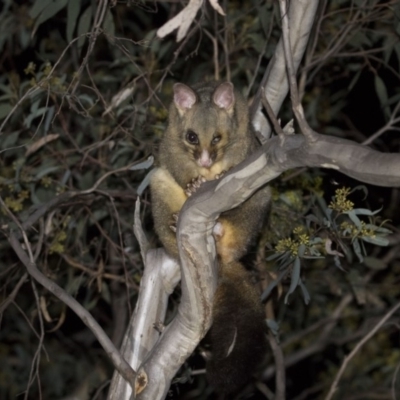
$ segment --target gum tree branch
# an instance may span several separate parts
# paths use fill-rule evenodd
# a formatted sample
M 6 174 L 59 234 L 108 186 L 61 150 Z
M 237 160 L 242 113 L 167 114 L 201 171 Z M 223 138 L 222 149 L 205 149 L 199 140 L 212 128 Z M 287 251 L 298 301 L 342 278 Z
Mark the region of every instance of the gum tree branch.
M 169 296 L 173 291 L 180 279 L 180 269 L 176 261 L 167 256 L 163 249 L 151 250 L 147 251 L 148 244 L 141 226 L 140 215 L 140 204 L 139 199 L 136 203 L 134 231 L 139 243 L 145 267 L 140 286 L 139 295 L 134 312 L 132 316 L 125 334 L 121 349 L 121 353 L 135 371 L 136 369 L 139 373 L 137 389 L 138 394 L 148 383 L 148 375 L 141 370 L 140 366 L 152 350 L 158 340 L 161 333 L 164 329 L 164 323 Z M 132 392 L 130 387 L 116 370 L 113 377 L 107 399 L 112 400 L 129 400 Z

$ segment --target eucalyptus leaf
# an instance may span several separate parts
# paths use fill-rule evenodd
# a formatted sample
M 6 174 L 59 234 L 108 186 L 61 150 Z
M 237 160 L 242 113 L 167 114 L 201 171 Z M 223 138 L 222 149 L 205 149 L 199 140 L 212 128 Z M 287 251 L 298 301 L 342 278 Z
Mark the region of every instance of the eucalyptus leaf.
M 68 1 L 67 12 L 67 28 L 66 33 L 68 43 L 69 42 L 71 42 L 78 18 L 79 13 L 81 8 L 81 0 L 71 0 L 73 1 Z
M 106 33 L 108 40 L 112 41 L 114 40 L 115 32 L 115 26 L 113 16 L 110 9 L 108 9 L 105 16 L 103 24 L 103 28 L 105 33 Z
M 46 116 L 44 122 L 44 132 L 47 133 L 50 127 L 51 122 L 53 118 L 55 111 L 55 107 L 53 106 L 47 108 Z
M 51 166 L 45 165 L 37 169 L 35 177 L 36 179 L 40 179 L 43 177 L 59 170 L 63 168 L 60 166 Z
M 52 0 L 43 9 L 35 23 L 34 27 L 33 32 L 36 32 L 39 26 L 46 21 L 51 18 L 64 8 L 67 4 L 68 0 Z
M 304 301 L 306 305 L 308 305 L 311 299 L 311 297 L 304 283 L 303 284 L 301 277 L 299 280 L 299 285 L 302 291 Z
M 78 27 L 78 37 L 79 35 L 78 44 L 78 48 L 81 49 L 85 42 L 87 38 L 87 34 L 89 33 L 90 26 L 92 18 L 92 12 L 93 14 L 92 6 L 90 6 L 86 8 L 86 9 L 82 14 L 79 20 Z
M 361 239 L 365 242 L 381 246 L 388 246 L 389 244 L 389 240 L 386 238 L 379 236 L 372 237 L 368 236 L 362 236 Z
M 137 189 L 137 193 L 140 197 L 143 193 L 143 192 L 147 187 L 150 183 L 150 181 L 151 177 L 155 170 L 153 169 L 148 173 L 142 181 Z
M 52 0 L 36 0 L 33 5 L 29 11 L 29 15 L 32 19 L 36 19 L 43 10 L 54 1 Z
M 38 117 L 42 116 L 47 112 L 47 108 L 45 107 L 43 107 L 36 110 L 27 116 L 24 121 L 24 124 L 26 128 L 30 128 L 33 120 Z
M 346 214 L 347 214 L 353 223 L 356 225 L 357 229 L 361 230 L 362 228 L 362 224 L 360 219 L 359 219 L 354 211 L 355 210 L 352 210 L 345 213 Z
M 18 130 L 7 134 L 8 135 L 4 135 L 0 136 L 0 150 L 5 150 L 14 146 L 15 146 L 18 140 L 19 136 L 21 132 L 22 131 Z
M 357 215 L 362 215 L 373 216 L 379 213 L 382 209 L 383 208 L 377 209 L 379 210 L 372 211 L 368 209 L 361 208 L 357 208 L 345 213 L 346 214 L 353 213 Z
M 379 259 L 375 257 L 367 256 L 368 257 L 364 257 L 364 265 L 373 270 L 383 270 L 387 268 L 388 267 L 387 263 L 386 263 L 380 259 Z
M 8 103 L 1 103 L 0 106 L 0 120 L 5 118 L 9 114 L 13 107 Z
M 262 301 L 265 301 L 268 297 L 274 288 L 279 284 L 286 274 L 286 271 L 282 271 L 275 280 L 271 282 L 263 292 L 261 298 Z
M 375 75 L 375 89 L 379 99 L 381 107 L 383 108 L 387 118 L 390 118 L 390 110 L 388 106 L 387 107 L 388 100 L 388 96 L 387 89 L 383 81 L 379 76 L 380 75 Z
M 301 267 L 300 257 L 296 257 L 293 264 L 292 274 L 291 279 L 291 283 L 288 291 L 286 295 L 284 301 L 286 305 L 288 302 L 289 295 L 294 292 L 299 283 Z
M 363 261 L 363 257 L 362 252 L 359 241 L 356 237 L 356 239 L 354 239 L 352 244 L 353 248 L 354 251 L 359 260 L 360 263 L 364 262 Z
M 154 163 L 154 156 L 149 156 L 145 161 L 138 163 L 134 165 L 129 169 L 131 170 L 138 170 L 147 169 L 151 167 Z

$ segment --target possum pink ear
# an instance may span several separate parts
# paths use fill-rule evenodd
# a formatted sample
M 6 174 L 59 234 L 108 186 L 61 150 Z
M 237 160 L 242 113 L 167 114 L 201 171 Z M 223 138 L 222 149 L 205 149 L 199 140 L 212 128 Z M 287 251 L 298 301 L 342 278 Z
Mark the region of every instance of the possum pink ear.
M 173 85 L 174 95 L 174 102 L 179 111 L 183 111 L 183 112 L 187 110 L 192 108 L 192 107 L 196 102 L 196 95 L 192 89 L 185 85 L 181 83 L 177 83 Z
M 233 84 L 229 82 L 224 82 L 219 85 L 216 89 L 213 96 L 213 102 L 220 108 L 226 109 L 228 111 L 232 110 L 234 105 L 235 100 Z

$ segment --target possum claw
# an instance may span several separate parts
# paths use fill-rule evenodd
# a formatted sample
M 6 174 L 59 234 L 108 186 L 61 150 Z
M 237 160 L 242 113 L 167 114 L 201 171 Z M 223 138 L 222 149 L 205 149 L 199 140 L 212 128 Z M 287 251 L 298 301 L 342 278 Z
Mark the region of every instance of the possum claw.
M 193 178 L 187 185 L 185 190 L 185 194 L 189 197 L 197 191 L 204 182 L 206 182 L 206 179 L 202 176 L 201 175 L 196 178 Z
M 169 227 L 172 231 L 176 233 L 177 229 L 176 226 L 172 225 L 169 226 Z

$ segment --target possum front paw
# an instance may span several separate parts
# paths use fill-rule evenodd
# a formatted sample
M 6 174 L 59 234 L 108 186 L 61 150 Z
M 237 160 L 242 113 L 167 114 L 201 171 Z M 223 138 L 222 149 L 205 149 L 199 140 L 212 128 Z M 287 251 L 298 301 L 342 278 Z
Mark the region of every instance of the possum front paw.
M 218 180 L 219 179 L 223 177 L 227 172 L 226 170 L 222 170 L 219 174 L 216 174 L 214 179 Z
M 206 180 L 203 176 L 199 175 L 197 178 L 193 178 L 187 185 L 186 189 L 185 190 L 185 194 L 189 197 L 195 193 L 204 182 L 206 182 Z
M 178 213 L 174 213 L 173 215 L 172 213 L 171 219 L 172 217 L 172 221 L 170 225 L 169 226 L 170 229 L 175 233 L 177 229 Z
M 225 232 L 224 229 L 224 228 L 221 222 L 217 222 L 214 226 L 213 231 L 213 235 L 216 241 L 218 241 L 223 237 Z

